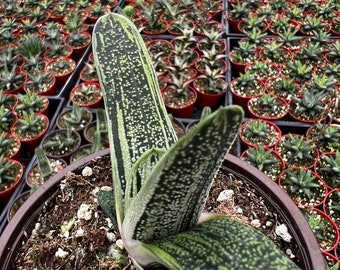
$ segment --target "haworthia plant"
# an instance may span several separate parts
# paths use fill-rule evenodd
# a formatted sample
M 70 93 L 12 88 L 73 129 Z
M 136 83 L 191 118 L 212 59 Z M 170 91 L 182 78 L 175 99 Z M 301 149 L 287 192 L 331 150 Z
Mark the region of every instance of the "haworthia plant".
M 121 15 L 110 13 L 98 19 L 93 31 L 93 51 L 104 99 L 107 114 L 115 196 L 104 193 L 99 199 L 105 212 L 112 216 L 113 209 L 111 200 L 115 197 L 115 204 L 118 226 L 125 248 L 136 267 L 141 269 L 153 266 L 160 269 L 296 269 L 295 265 L 269 240 L 261 233 L 248 226 L 223 216 L 212 216 L 198 224 L 210 187 L 222 161 L 234 141 L 243 118 L 243 110 L 237 106 L 222 107 L 202 120 L 193 130 L 178 141 L 163 103 L 157 81 L 148 52 L 137 29 L 131 21 Z

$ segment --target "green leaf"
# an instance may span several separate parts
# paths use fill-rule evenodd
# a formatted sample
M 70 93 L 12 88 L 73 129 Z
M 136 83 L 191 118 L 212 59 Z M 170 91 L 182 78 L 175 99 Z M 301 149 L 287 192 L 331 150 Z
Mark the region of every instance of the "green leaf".
M 198 269 L 220 270 L 224 269 L 271 270 L 288 270 L 299 269 L 275 244 L 259 231 L 245 224 L 225 216 L 213 216 L 206 221 L 185 232 L 146 244 L 143 247 L 146 253 L 152 253 L 157 256 L 157 262 L 165 266 L 170 269 L 181 269 L 185 270 Z
M 51 166 L 49 160 L 46 155 L 44 151 L 41 147 L 37 147 L 36 149 L 35 147 L 35 152 L 37 159 L 38 165 L 40 169 L 42 178 L 44 179 L 44 181 L 48 180 L 51 176 L 52 175 L 52 171 Z
M 100 190 L 97 195 L 98 202 L 101 207 L 103 211 L 110 219 L 114 225 L 117 225 L 116 211 L 114 194 L 112 191 Z
M 145 242 L 161 238 L 187 230 L 196 224 L 204 206 L 210 187 L 223 159 L 234 141 L 243 118 L 243 110 L 236 105 L 221 108 L 203 120 L 190 132 L 184 136 L 171 148 L 167 151 L 156 165 L 127 210 L 123 223 L 123 229 L 121 233 L 126 245 L 129 245 L 129 240 L 133 239 Z
M 114 190 L 117 203 L 118 220 L 120 225 L 124 215 L 124 201 L 127 179 L 131 179 L 131 169 L 134 163 L 146 152 L 153 148 L 162 149 L 167 149 L 178 139 L 163 103 L 156 75 L 147 49 L 142 38 L 134 24 L 123 16 L 115 13 L 108 13 L 97 21 L 93 31 L 93 52 L 99 79 L 102 89 L 107 115 L 110 149 L 113 171 Z

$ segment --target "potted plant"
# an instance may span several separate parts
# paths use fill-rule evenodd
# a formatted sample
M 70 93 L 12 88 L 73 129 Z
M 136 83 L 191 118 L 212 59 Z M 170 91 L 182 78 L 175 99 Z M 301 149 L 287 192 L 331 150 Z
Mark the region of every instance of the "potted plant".
M 57 94 L 56 85 L 56 78 L 50 72 L 46 71 L 39 71 L 41 72 L 31 73 L 33 74 L 28 74 L 28 78 L 23 88 L 26 93 L 30 91 L 32 91 L 40 95 L 48 95 L 52 96 Z
M 46 132 L 49 127 L 49 120 L 47 116 L 43 114 L 29 113 L 23 110 L 23 115 L 15 122 L 12 128 L 11 132 L 17 136 L 20 140 L 23 146 L 31 153 L 33 153 L 35 148 L 38 146 Z
M 84 82 L 77 85 L 71 90 L 70 95 L 70 99 L 74 105 L 75 104 L 76 104 L 81 107 L 98 108 L 102 106 L 102 99 L 103 101 L 102 92 L 99 83 L 93 83 L 95 82 L 88 83 Z
M 25 176 L 25 181 L 30 188 L 36 189 L 49 179 L 54 175 L 63 170 L 68 164 L 62 159 L 48 158 L 45 153 L 41 147 L 37 147 L 35 150 L 36 160 L 31 166 L 28 170 Z
M 38 113 L 43 114 L 47 116 L 48 115 L 49 99 L 45 96 L 41 96 L 39 95 L 35 92 L 28 89 L 27 89 L 25 94 L 19 94 L 17 95 L 18 101 L 14 109 L 15 112 L 19 117 L 22 116 L 24 111 L 29 114 L 36 113 Z
M 279 154 L 274 151 L 273 148 L 266 148 L 262 145 L 260 145 L 255 147 L 251 147 L 246 150 L 241 154 L 241 158 L 253 166 L 261 171 L 274 181 L 276 181 L 278 177 L 284 168 L 285 164 Z
M 306 133 L 306 137 L 310 140 L 311 140 L 315 141 L 320 152 L 320 153 L 335 152 L 340 149 L 339 141 L 340 137 L 340 127 L 337 125 L 330 123 L 326 123 L 318 122 L 307 129 Z
M 0 70 L 3 71 L 4 71 L 7 66 L 8 71 L 9 70 L 12 70 L 14 66 L 18 71 L 21 66 L 22 66 L 23 62 L 23 60 L 18 54 L 16 46 L 7 46 L 0 49 Z
M 227 90 L 227 83 L 225 79 L 225 74 L 220 74 L 218 68 L 217 70 L 206 66 L 204 74 L 198 76 L 194 79 L 193 83 L 193 87 L 196 89 L 198 98 L 197 102 L 198 106 L 202 109 L 207 106 L 211 107 L 212 109 L 216 109 L 220 105 L 225 93 Z
M 95 65 L 94 63 L 88 63 L 86 62 L 84 67 L 82 69 L 80 73 L 80 77 L 83 82 L 98 82 L 98 77 Z
M 261 119 L 249 119 L 242 124 L 239 131 L 239 136 L 242 142 L 245 144 L 246 148 L 250 147 L 254 147 L 262 145 L 267 148 L 273 147 L 279 140 L 282 134 L 280 128 L 273 122 Z
M 259 96 L 265 92 L 265 86 L 264 82 L 258 79 L 256 79 L 254 75 L 250 74 L 249 70 L 248 72 L 242 73 L 241 72 L 240 76 L 235 78 L 231 80 L 229 84 L 230 88 L 230 90 L 234 99 L 234 102 L 239 105 L 246 111 L 248 110 L 247 105 L 248 101 L 253 97 L 255 97 Z
M 256 49 L 255 44 L 251 44 L 248 40 L 243 40 L 238 42 L 238 46 L 237 46 L 231 49 L 229 53 L 229 59 L 231 63 L 231 66 L 233 70 L 234 76 L 237 76 L 240 72 L 244 74 L 246 65 L 247 65 L 251 64 L 260 59 L 260 54 Z
M 174 117 L 185 118 L 190 118 L 193 114 L 194 110 L 194 106 L 196 102 L 197 98 L 197 94 L 195 90 L 190 86 L 192 80 L 186 80 L 182 74 L 178 79 L 176 76 L 172 75 L 172 79 L 171 82 L 163 92 L 163 97 L 165 105 L 169 113 L 171 113 Z
M 92 113 L 88 108 L 84 107 L 80 107 L 76 104 L 73 104 L 72 108 L 68 109 L 65 109 L 57 118 L 56 123 L 57 127 L 61 129 L 65 129 L 70 128 L 71 130 L 75 130 L 81 134 L 82 136 L 84 130 L 91 122 L 93 117 Z
M 46 135 L 41 142 L 41 146 L 45 153 L 47 157 L 52 158 L 60 158 L 68 162 L 71 155 L 78 149 L 81 144 L 81 136 L 77 131 L 69 129 L 57 129 Z
M 248 17 L 251 11 L 247 2 L 238 2 L 236 3 L 232 3 L 229 11 L 226 15 L 228 21 L 229 29 L 230 27 L 229 31 L 233 33 L 240 33 L 240 31 L 238 27 L 237 27 L 239 22 Z
M 70 58 L 72 57 L 73 49 L 69 46 L 61 41 L 55 41 L 47 46 L 46 50 L 43 56 L 51 61 L 59 58 Z
M 301 94 L 301 85 L 294 80 L 294 78 L 289 78 L 285 76 L 281 75 L 277 77 L 273 78 L 269 78 L 266 82 L 266 90 L 271 94 L 273 94 L 279 96 L 283 98 L 288 102 L 294 97 L 302 95 Z
M 260 237 L 260 242 L 258 238 L 255 242 L 250 241 L 250 234 L 261 235 L 246 225 L 238 222 L 234 223 L 227 217 L 219 216 L 218 217 L 212 217 L 207 220 L 208 223 L 202 223 L 199 226 L 201 232 L 192 228 L 193 225 L 188 225 L 190 229 L 185 229 L 183 222 L 182 225 L 177 222 L 170 222 L 169 225 L 166 225 L 168 222 L 164 223 L 162 222 L 161 226 L 154 226 L 150 224 L 150 227 L 148 225 L 150 221 L 153 224 L 152 213 L 157 213 L 158 217 L 162 219 L 157 221 L 156 224 L 159 224 L 163 219 L 168 220 L 168 215 L 162 214 L 169 211 L 165 211 L 165 207 L 171 211 L 170 219 L 178 221 L 177 218 L 173 218 L 173 215 L 179 215 L 182 216 L 182 211 L 177 211 L 178 208 L 176 206 L 174 210 L 173 204 L 169 204 L 168 202 L 161 203 L 161 200 L 157 200 L 158 203 L 151 205 L 146 203 L 146 209 L 152 208 L 156 206 L 159 209 L 155 211 L 146 211 L 148 218 L 143 218 L 145 221 L 143 227 L 154 228 L 151 230 L 139 230 L 140 226 L 132 226 L 134 219 L 133 217 L 130 217 L 130 211 L 133 210 L 138 199 L 138 207 L 140 209 L 141 205 L 138 197 L 141 196 L 149 201 L 147 198 L 150 196 L 144 196 L 146 194 L 138 193 L 141 192 L 150 192 L 150 194 L 159 194 L 158 191 L 149 188 L 144 181 L 151 181 L 147 179 L 155 179 L 160 177 L 153 177 L 153 172 L 144 174 L 139 174 L 140 171 L 149 168 L 149 165 L 154 164 L 159 160 L 155 168 L 158 167 L 158 163 L 162 168 L 160 168 L 155 171 L 160 172 L 161 181 L 156 180 L 159 184 L 153 185 L 158 190 L 158 187 L 163 190 L 163 185 L 161 184 L 173 170 L 166 170 L 168 172 L 164 174 L 161 172 L 170 165 L 167 161 L 170 156 L 172 161 L 170 163 L 179 161 L 180 164 L 182 161 L 189 161 L 188 159 L 172 159 L 174 153 L 171 151 L 178 151 L 178 155 L 185 154 L 179 149 L 183 149 L 184 152 L 189 151 L 191 156 L 203 158 L 206 161 L 202 163 L 199 162 L 199 166 L 207 165 L 204 170 L 200 170 L 200 173 L 192 173 L 192 170 L 187 170 L 188 169 L 175 171 L 176 174 L 178 172 L 184 173 L 185 177 L 188 175 L 191 176 L 190 179 L 193 179 L 193 181 L 185 181 L 188 185 L 193 185 L 193 187 L 197 187 L 198 179 L 206 179 L 207 171 L 215 171 L 214 166 L 209 166 L 217 161 L 214 158 L 207 158 L 207 154 L 216 151 L 204 151 L 204 155 L 192 155 L 191 151 L 194 149 L 199 151 L 204 148 L 191 147 L 197 142 L 196 139 L 201 138 L 212 138 L 214 136 L 214 140 L 209 140 L 209 147 L 203 149 L 211 149 L 211 143 L 216 144 L 216 148 L 214 147 L 220 153 L 216 155 L 221 155 L 220 161 L 224 158 L 225 152 L 222 148 L 229 148 L 237 132 L 237 129 L 242 120 L 242 112 L 239 107 L 233 106 L 231 107 L 219 109 L 218 112 L 206 118 L 191 134 L 176 142 L 176 137 L 172 129 L 171 123 L 168 117 L 163 117 L 167 115 L 167 113 L 162 103 L 161 95 L 160 96 L 159 89 L 157 89 L 156 77 L 154 73 L 151 72 L 151 74 L 147 72 L 137 74 L 152 75 L 151 78 L 154 78 L 148 81 L 146 80 L 142 82 L 147 82 L 150 92 L 138 87 L 137 91 L 142 92 L 149 98 L 143 99 L 146 101 L 151 101 L 146 105 L 142 107 L 144 113 L 149 113 L 157 111 L 157 113 L 151 114 L 153 117 L 149 118 L 147 120 L 140 117 L 140 114 L 129 114 L 129 119 L 123 119 L 119 117 L 115 110 L 131 111 L 128 106 L 116 107 L 116 106 L 106 107 L 109 108 L 108 115 L 115 117 L 116 119 L 120 118 L 122 121 L 120 124 L 124 125 L 125 131 L 119 133 L 119 136 L 110 136 L 113 148 L 112 153 L 123 153 L 128 155 L 128 158 L 115 156 L 118 159 L 113 159 L 113 163 L 117 162 L 119 165 L 123 159 L 128 160 L 129 163 L 133 158 L 142 162 L 136 162 L 142 166 L 140 168 L 136 168 L 138 176 L 136 179 L 141 175 L 143 184 L 146 188 L 143 188 L 137 193 L 136 197 L 125 197 L 126 193 L 122 191 L 125 190 L 124 185 L 116 189 L 117 207 L 117 219 L 114 218 L 115 214 L 113 214 L 112 208 L 107 208 L 108 204 L 105 201 L 110 203 L 112 205 L 112 190 L 105 192 L 103 190 L 99 192 L 98 200 L 101 201 L 104 209 L 107 209 L 106 211 L 113 218 L 114 223 L 116 219 L 120 225 L 118 227 L 122 228 L 121 232 L 128 233 L 130 230 L 125 231 L 127 221 L 132 227 L 137 228 L 132 230 L 137 230 L 142 232 L 142 234 L 137 234 L 137 238 L 147 237 L 149 231 L 151 233 L 149 244 L 142 244 L 144 241 L 143 239 L 138 240 L 138 242 L 132 241 L 134 243 L 131 246 L 130 241 L 127 240 L 132 238 L 128 237 L 124 233 L 121 234 L 124 243 L 124 246 L 128 250 L 130 258 L 137 267 L 148 265 L 154 267 L 163 267 L 165 266 L 172 269 L 176 268 L 190 269 L 193 264 L 200 268 L 204 262 L 204 268 L 209 269 L 217 268 L 218 266 L 227 264 L 229 268 L 231 264 L 235 264 L 235 260 L 245 261 L 245 256 L 238 256 L 233 248 L 230 255 L 232 258 L 225 261 L 226 258 L 221 258 L 221 247 L 223 250 L 227 249 L 225 247 L 230 245 L 218 245 L 220 248 L 216 252 L 217 261 L 212 262 L 201 257 L 201 252 L 195 253 L 195 249 L 190 248 L 194 245 L 197 245 L 186 240 L 184 242 L 180 241 L 182 244 L 185 244 L 190 251 L 189 253 L 186 252 L 183 255 L 177 254 L 180 247 L 176 245 L 175 249 L 170 248 L 166 241 L 173 244 L 178 242 L 178 240 L 184 236 L 181 232 L 183 230 L 192 237 L 202 239 L 204 243 L 212 241 L 217 244 L 219 242 L 225 239 L 224 234 L 236 226 L 235 230 L 232 230 L 230 233 L 237 239 L 235 241 L 238 247 L 241 243 L 248 246 L 243 253 L 247 254 L 251 251 L 253 254 L 249 258 L 250 261 L 245 262 L 245 267 L 249 267 L 249 264 L 255 262 L 255 264 L 258 267 L 258 261 L 265 265 L 268 263 L 269 265 L 273 265 L 274 269 L 278 266 L 282 268 L 291 269 L 291 268 L 298 268 L 282 253 L 277 251 L 273 243 L 267 242 L 266 238 Z M 96 35 L 102 32 L 98 30 L 102 30 L 100 22 L 101 20 L 97 21 L 97 24 L 94 30 L 94 51 L 95 51 L 95 58 L 99 65 L 98 68 L 107 75 L 112 74 L 110 67 L 109 70 L 101 70 L 108 66 L 105 64 L 105 61 L 102 62 L 104 56 L 105 59 L 107 51 L 102 51 L 97 46 L 101 47 L 97 42 Z M 155 238 L 151 235 L 170 231 L 164 230 L 165 226 L 174 227 L 184 227 L 180 229 L 178 235 L 175 228 L 175 231 L 172 237 L 170 239 L 164 238 L 160 235 L 158 240 L 153 240 Z M 257 248 L 249 248 L 249 245 L 253 246 L 264 245 L 268 248 L 268 256 L 270 257 L 266 263 L 262 255 L 258 256 L 252 252 L 259 253 Z M 32 201 L 36 201 L 38 203 L 39 200 L 34 200 L 42 195 L 43 191 L 48 189 L 50 191 L 54 190 L 51 185 L 51 188 L 39 188 L 24 205 L 29 205 Z M 103 85 L 105 91 L 109 89 L 108 85 L 111 85 L 111 80 L 114 80 L 122 74 L 115 74 L 115 76 L 109 78 L 106 76 L 108 81 L 100 77 L 101 85 Z M 79 213 L 82 220 L 91 215 L 91 209 L 87 205 L 82 206 Z M 134 97 L 136 93 L 135 91 L 125 91 L 126 89 L 123 84 L 123 87 L 115 88 L 115 93 L 121 96 L 129 92 L 129 97 Z M 63 260 L 64 257 L 68 261 L 67 263 L 71 263 L 68 256 L 69 253 L 61 248 L 55 255 L 57 260 Z M 172 191 L 176 190 L 187 193 L 191 193 L 192 189 L 176 185 L 169 190 L 169 182 L 166 181 L 167 190 Z M 67 222 L 66 226 L 63 226 L 63 234 L 71 233 L 72 227 L 77 230 L 79 228 L 74 226 L 77 223 Z M 157 147 L 164 147 L 163 149 L 168 149 L 161 158 L 158 151 L 154 152 L 146 149 L 152 149 L 157 144 Z M 84 168 L 82 172 L 82 176 L 90 176 L 90 178 L 94 171 L 94 168 Z M 11 223 L 14 224 L 18 221 L 17 218 L 25 212 L 23 206 L 12 219 Z M 219 235 L 222 234 L 222 237 L 218 237 L 217 239 L 211 240 L 208 235 L 212 235 L 204 231 L 215 231 Z M 64 189 L 69 190 L 69 184 L 72 182 L 72 174 L 67 175 L 68 180 L 64 181 Z M 131 152 L 117 151 L 119 149 L 121 150 L 124 148 L 121 139 L 128 143 L 129 149 L 134 149 Z M 117 40 L 116 37 L 114 38 L 107 34 L 111 27 L 102 29 L 104 34 L 109 36 L 109 40 L 105 39 L 105 42 Z M 246 230 L 246 241 L 238 241 L 242 239 L 239 238 L 238 232 L 241 230 Z M 120 181 L 120 172 L 114 172 L 113 177 L 115 183 L 125 183 Z M 196 199 L 195 202 L 189 203 L 193 205 L 192 209 L 191 206 L 184 209 L 188 209 L 192 213 L 198 212 L 193 209 L 197 207 Z M 7 256 L 3 251 L 7 251 L 8 249 L 0 247 L 1 263 L 3 262 L 2 258 Z M 142 57 L 140 59 L 146 61 L 149 69 L 152 70 L 150 58 Z M 118 37 L 122 37 L 122 33 L 120 29 L 125 29 L 124 32 L 127 28 L 119 28 L 116 25 L 113 28 L 116 32 L 118 28 Z M 130 24 L 128 30 L 133 29 L 133 34 L 138 37 L 138 30 Z M 17 235 L 16 233 L 8 233 L 11 230 L 9 226 L 5 235 L 12 237 Z M 124 49 L 119 53 L 116 51 L 120 57 L 125 57 L 127 51 Z M 117 127 L 109 126 L 109 132 L 118 131 Z M 213 258 L 214 249 L 209 248 L 209 257 Z M 136 132 L 136 126 L 135 123 L 141 124 L 143 127 Z M 104 16 L 104 20 L 108 18 L 117 18 L 117 16 L 111 14 L 109 16 Z M 140 148 L 141 142 L 145 143 L 146 152 Z M 127 138 L 131 132 L 139 136 L 133 136 L 131 140 Z M 321 258 L 321 264 L 314 267 L 324 268 L 324 263 Z M 124 197 L 129 200 L 124 200 L 124 206 L 118 202 Z M 143 44 L 143 41 L 141 37 L 138 38 L 138 45 Z M 152 129 L 149 121 L 152 118 L 154 120 L 155 125 L 152 125 Z M 112 165 L 123 170 L 124 175 L 124 169 L 128 167 Z M 219 118 L 225 113 L 231 117 L 226 119 L 225 117 Z M 120 71 L 126 73 L 128 71 L 130 73 L 130 69 L 124 69 Z M 111 100 L 112 96 L 108 90 L 108 100 Z M 148 156 L 142 154 L 147 153 L 151 159 L 143 159 Z M 123 20 L 125 24 L 127 19 L 118 17 L 118 19 Z M 141 131 L 145 132 L 146 136 L 140 136 Z M 117 256 L 123 260 L 122 252 Z M 55 188 L 60 182 L 59 180 L 56 180 Z M 312 251 L 320 255 L 320 250 Z M 135 65 L 132 65 L 133 69 L 136 67 L 140 71 L 139 67 Z M 188 201 L 184 200 L 183 205 L 187 205 Z M 6 259 L 6 262 L 11 262 L 15 260 Z M 220 143 L 219 140 L 222 140 L 229 143 Z M 194 260 L 187 260 L 187 258 L 198 258 Z M 145 47 L 142 50 L 145 54 L 147 52 Z M 45 184 L 45 186 L 51 183 L 52 179 Z M 152 140 L 144 140 L 152 136 Z M 209 173 L 212 179 L 215 172 L 211 174 Z M 239 263 L 236 263 L 235 268 L 239 267 Z M 135 105 L 132 110 L 138 110 Z M 313 245 L 313 235 L 310 239 Z M 123 208 L 128 211 L 120 212 Z M 183 164 L 184 168 L 187 168 L 187 164 Z M 138 252 L 136 253 L 133 251 L 138 248 Z M 216 130 L 222 131 L 220 135 Z M 2 264 L 6 270 L 7 265 Z M 113 44 L 113 47 L 117 48 L 116 44 Z M 140 211 L 133 211 L 134 213 L 139 213 Z M 5 240 L 4 245 L 6 246 L 7 240 Z M 107 105 L 113 105 L 112 103 L 107 103 Z M 165 199 L 164 196 L 161 196 L 162 200 Z M 103 201 L 102 199 L 107 198 L 108 200 Z M 198 216 L 200 215 L 200 211 L 196 214 Z M 160 137 L 160 140 L 153 140 Z M 162 138 L 167 138 L 167 140 L 162 140 Z M 131 183 L 126 183 L 128 187 Z M 110 239 L 112 239 L 112 234 L 110 234 Z M 125 171 L 129 174 L 130 170 Z M 201 194 L 201 188 L 198 189 Z M 84 235 L 79 231 L 80 234 L 77 235 Z M 91 259 L 92 262 L 96 256 Z M 278 258 L 277 261 L 272 258 Z M 65 176 L 66 172 L 61 175 Z M 179 181 L 182 177 L 177 178 Z M 270 190 L 268 186 L 266 190 Z M 128 208 L 124 208 L 129 204 Z M 316 256 L 312 256 L 314 260 Z M 157 102 L 154 102 L 156 97 Z M 191 224 L 196 224 L 196 221 Z M 305 227 L 308 232 L 308 227 Z M 149 128 L 142 128 L 148 126 Z M 86 185 L 88 187 L 88 180 Z M 140 254 L 137 256 L 133 254 Z M 89 256 L 86 256 L 84 258 L 88 258 Z M 183 200 L 177 201 L 178 203 Z M 167 254 L 165 257 L 162 255 Z M 135 61 L 136 65 L 138 61 Z M 161 122 L 163 125 L 159 125 Z M 150 145 L 152 148 L 148 148 Z M 192 163 L 192 160 L 188 163 Z M 203 177 L 198 175 L 204 175 Z M 208 193 L 204 192 L 204 195 Z M 84 194 L 89 197 L 88 194 Z M 158 212 L 162 210 L 162 213 Z M 233 223 L 229 224 L 229 221 Z M 14 250 L 14 247 L 10 251 Z M 117 242 L 118 244 L 122 241 Z M 99 74 L 104 74 L 101 72 Z M 203 204 L 205 200 L 202 201 Z M 177 223 L 173 225 L 170 224 Z M 142 156 L 142 159 L 139 159 Z M 146 255 L 139 256 L 145 254 Z
M 74 71 L 76 66 L 76 62 L 71 58 L 56 58 L 58 59 L 51 60 L 48 64 L 46 70 L 51 73 L 53 74 L 56 79 L 56 87 L 57 89 L 61 89 L 64 85 L 72 72 Z
M 66 38 L 65 43 L 73 49 L 73 59 L 78 60 L 81 58 L 89 44 L 91 43 L 91 35 L 89 32 L 85 31 L 82 32 L 78 31 L 77 32 L 73 32 Z
M 324 97 L 324 93 L 313 89 L 313 91 L 304 88 L 300 96 L 296 96 L 291 99 L 289 103 L 289 116 L 296 121 L 308 123 L 313 123 L 316 121 L 321 121 L 324 117 L 324 112 L 326 109 L 326 104 L 322 101 Z
M 5 93 L 11 94 L 15 94 L 23 91 L 23 87 L 26 81 L 27 77 L 24 73 L 16 70 L 17 68 L 15 64 L 10 71 L 7 66 L 8 65 L 6 65 L 0 76 L 0 90 L 4 92 Z
M 252 64 L 248 65 L 245 67 L 245 71 L 248 71 L 258 79 L 266 81 L 267 80 L 271 78 L 275 78 L 276 79 L 280 74 L 280 70 L 278 66 L 273 64 L 267 63 L 261 60 L 262 61 L 257 61 Z
M 282 47 L 282 43 L 280 42 L 276 39 L 275 39 L 270 42 L 264 45 L 263 49 L 261 52 L 261 62 L 263 62 L 276 65 L 283 65 L 289 62 L 292 58 L 292 54 L 289 50 L 285 49 Z
M 250 114 L 253 118 L 258 118 L 275 121 L 276 120 L 281 120 L 288 114 L 289 110 L 288 103 L 282 98 L 278 96 L 268 93 L 264 93 L 259 96 L 250 98 L 247 104 L 248 109 Z
M 315 207 L 321 205 L 324 199 L 327 192 L 326 186 L 323 180 L 312 171 L 312 170 L 305 167 L 293 167 L 295 166 L 286 168 L 279 176 L 278 179 L 278 183 L 281 188 L 286 191 L 299 207 Z
M 318 156 L 318 151 L 316 147 L 316 143 L 312 140 L 308 140 L 304 135 L 288 133 L 281 136 L 280 141 L 276 144 L 275 149 L 281 156 L 288 166 L 297 166 L 309 168 L 313 165 L 315 161 Z
M 339 240 L 339 233 L 335 224 L 329 217 L 328 215 L 323 212 L 319 209 L 315 208 L 304 208 L 302 210 L 311 228 L 319 243 L 321 251 L 329 251 L 333 249 L 337 244 Z
M 4 158 L 4 155 L 0 155 L 0 165 L 1 163 L 0 170 L 0 203 L 3 207 L 8 202 L 19 183 L 22 178 L 23 174 L 24 171 L 23 166 L 20 162 L 16 160 L 8 159 Z
M 340 175 L 339 171 L 340 165 L 340 151 L 335 151 L 337 152 L 333 152 L 321 153 L 321 154 L 316 161 L 314 167 L 315 172 L 323 179 L 330 189 L 340 188 Z
M 41 72 L 45 70 L 47 64 L 47 60 L 42 57 L 42 56 L 46 49 L 44 43 L 43 38 L 37 34 L 28 34 L 22 39 L 20 41 L 18 45 L 18 52 L 21 57 L 25 60 L 24 64 L 21 69 L 26 73 L 30 74 L 32 73 Z

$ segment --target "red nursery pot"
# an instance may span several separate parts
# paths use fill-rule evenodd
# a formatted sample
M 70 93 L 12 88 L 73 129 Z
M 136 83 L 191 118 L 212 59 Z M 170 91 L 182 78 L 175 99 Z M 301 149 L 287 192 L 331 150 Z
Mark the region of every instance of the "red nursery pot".
M 163 98 L 164 102 L 165 100 L 165 105 L 167 109 L 167 111 L 175 117 L 180 118 L 190 118 L 193 114 L 195 105 L 197 98 L 197 94 L 195 90 L 193 88 L 189 87 L 191 92 L 194 94 L 194 99 L 189 104 L 179 107 L 175 107 L 168 104 L 167 105 L 166 99 L 168 88 L 166 89 L 162 92 Z
M 46 125 L 42 131 L 36 136 L 32 138 L 26 139 L 28 138 L 22 138 L 19 136 L 18 135 L 18 131 L 16 131 L 16 127 L 17 127 L 19 123 L 19 118 L 16 122 L 12 128 L 12 133 L 16 134 L 19 138 L 22 144 L 29 152 L 34 153 L 35 148 L 38 147 L 47 130 L 49 127 L 49 119 L 46 115 L 42 114 L 37 114 L 35 115 L 40 116 L 44 119 L 42 120 L 45 121 Z
M 333 189 L 328 192 L 323 203 L 323 211 L 328 214 L 333 221 L 334 221 L 337 226 L 337 227 L 340 231 L 340 215 L 339 210 L 335 211 L 336 210 L 332 209 L 332 205 L 337 206 L 340 202 L 340 188 L 335 188 L 337 189 Z M 340 257 L 340 254 L 338 254 L 339 255 Z
M 52 81 L 48 88 L 45 91 L 41 92 L 39 91 L 38 93 L 40 94 L 38 95 L 51 96 L 57 95 L 56 83 L 56 79 L 54 75 L 51 72 L 51 77 Z M 27 87 L 27 83 L 24 87 L 24 91 L 26 92 L 29 87 Z
M 205 107 L 209 107 L 212 109 L 217 109 L 220 105 L 224 105 L 223 103 L 225 95 L 225 93 L 227 90 L 227 83 L 221 78 L 216 78 L 216 80 L 220 80 L 225 84 L 225 88 L 223 92 L 217 93 L 206 93 L 200 90 L 199 80 L 201 79 L 205 80 L 205 77 L 202 77 L 198 76 L 193 82 L 193 86 L 196 91 L 197 95 L 197 104 L 200 109 L 202 109 Z
M 312 213 L 317 215 L 317 220 L 324 220 L 322 221 L 324 222 L 319 225 L 317 226 L 323 226 L 322 230 L 325 230 L 325 232 L 320 233 L 324 237 L 320 238 L 316 237 L 319 243 L 321 251 L 324 252 L 330 252 L 334 251 L 334 250 L 337 245 L 339 241 L 339 230 L 338 230 L 336 225 L 332 219 L 323 211 L 317 208 L 313 207 L 311 208 L 306 208 L 301 210 L 304 214 L 308 213 L 306 217 L 308 221 L 308 216 Z M 325 237 L 329 239 L 326 241 Z M 333 234 L 329 231 L 332 230 Z M 313 224 L 316 221 L 312 221 Z M 333 235 L 328 235 L 331 234 Z
M 241 32 L 238 27 L 238 24 L 242 21 L 240 20 L 231 19 L 228 15 L 227 13 L 227 18 L 229 29 L 229 31 L 230 33 L 241 34 Z
M 331 178 L 336 172 L 339 169 L 338 166 L 334 166 L 333 164 L 329 164 L 328 162 L 325 162 L 325 158 L 331 158 L 336 159 L 336 152 L 327 152 L 325 153 L 320 153 L 314 165 L 314 169 L 315 173 L 321 177 L 324 180 L 330 190 L 331 189 L 340 188 L 340 179 L 339 177 L 335 177 L 334 179 Z M 332 172 L 328 173 L 322 170 L 321 169 L 323 163 L 325 163 L 329 169 L 332 169 Z
M 11 186 L 6 189 L 2 191 L 0 191 L 0 204 L 4 206 L 7 204 L 15 190 L 19 184 L 22 178 L 23 174 L 24 171 L 23 166 L 19 161 L 10 159 L 8 159 L 6 160 L 16 164 L 15 166 L 21 167 L 20 168 L 20 172 L 16 180 Z
M 276 167 L 273 163 L 272 166 L 277 169 L 275 173 L 266 171 L 264 169 L 256 168 L 259 169 L 261 171 L 273 181 L 275 181 L 276 182 L 280 173 L 285 167 L 285 163 L 279 153 L 278 153 L 272 148 L 265 147 L 264 149 L 270 151 L 271 151 L 271 155 L 276 158 L 278 164 Z M 251 147 L 242 152 L 240 158 L 245 161 L 252 165 L 252 166 L 257 167 L 254 163 L 254 165 L 250 163 L 247 159 L 248 154 L 251 149 L 258 149 L 257 145 L 256 147 Z
M 205 107 L 209 107 L 213 109 L 217 109 L 220 105 L 224 105 L 222 103 L 222 101 L 225 96 L 225 92 L 217 94 L 208 94 L 197 90 L 197 103 L 198 107 L 202 109 Z

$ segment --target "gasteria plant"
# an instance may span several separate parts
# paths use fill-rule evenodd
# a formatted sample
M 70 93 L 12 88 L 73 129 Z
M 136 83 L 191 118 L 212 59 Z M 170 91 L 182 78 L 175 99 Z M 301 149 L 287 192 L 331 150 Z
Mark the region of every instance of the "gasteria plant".
M 228 266 L 229 269 L 258 267 L 290 269 L 297 267 L 260 233 L 243 224 L 223 216 L 209 217 L 196 226 L 211 184 L 223 158 L 233 142 L 243 118 L 243 111 L 237 106 L 233 106 L 221 108 L 203 120 L 189 133 L 177 141 L 175 133 L 161 98 L 156 76 L 142 38 L 133 23 L 121 15 L 110 13 L 100 18 L 93 29 L 93 45 L 94 57 L 103 91 L 107 114 L 113 173 L 114 196 L 109 192 L 101 191 L 97 197 L 103 208 L 113 220 L 117 216 L 118 226 L 124 246 L 134 264 L 140 269 L 144 267 L 157 267 L 173 269 L 216 269 Z M 116 213 L 111 208 L 113 197 L 115 201 Z M 142 99 L 144 104 L 139 107 L 136 101 Z M 128 82 L 123 78 L 139 78 Z M 111 60 L 106 55 L 115 55 Z M 202 142 L 206 142 L 206 147 L 202 147 Z

